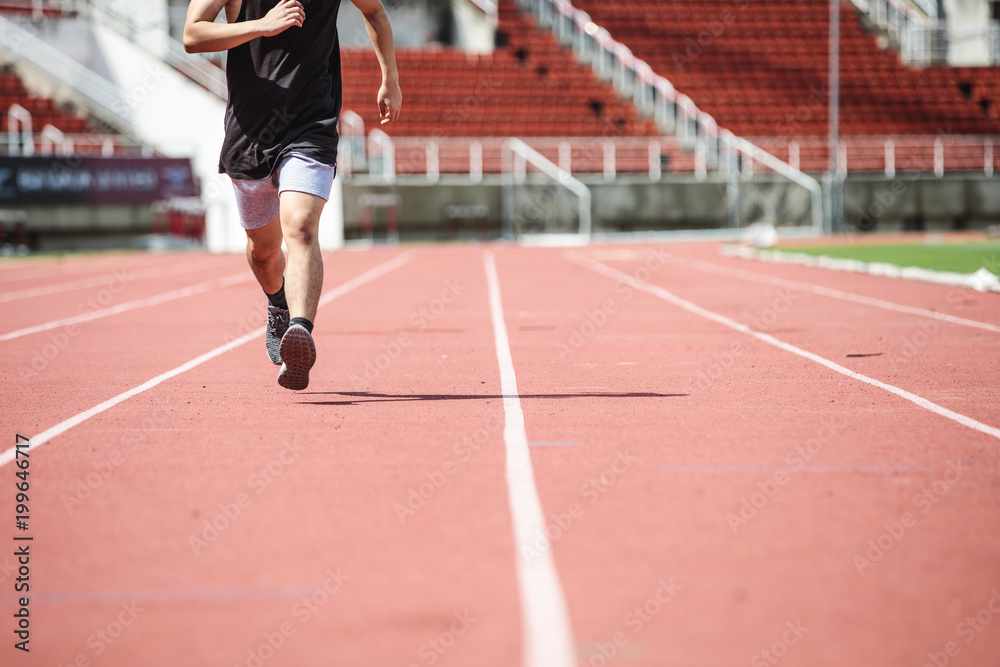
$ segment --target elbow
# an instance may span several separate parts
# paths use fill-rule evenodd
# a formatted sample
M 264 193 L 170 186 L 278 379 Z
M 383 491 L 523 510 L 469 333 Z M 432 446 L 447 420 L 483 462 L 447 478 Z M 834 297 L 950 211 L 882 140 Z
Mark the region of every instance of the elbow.
M 182 36 L 182 41 L 183 47 L 186 53 L 191 54 L 199 53 L 203 51 L 200 41 L 195 37 L 189 29 L 185 29 Z

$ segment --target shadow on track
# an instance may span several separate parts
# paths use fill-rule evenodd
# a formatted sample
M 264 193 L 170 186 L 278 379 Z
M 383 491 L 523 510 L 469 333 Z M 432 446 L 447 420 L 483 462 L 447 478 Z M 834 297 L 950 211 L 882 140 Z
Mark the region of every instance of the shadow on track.
M 498 394 L 383 394 L 364 392 L 303 392 L 299 395 L 352 397 L 345 400 L 313 401 L 300 401 L 300 404 L 338 406 L 358 405 L 370 403 L 389 402 L 439 401 L 466 400 L 503 399 L 504 395 Z M 668 394 L 645 392 L 623 393 L 597 393 L 558 394 L 519 394 L 520 400 L 531 399 L 606 398 L 673 398 L 690 396 L 687 394 Z

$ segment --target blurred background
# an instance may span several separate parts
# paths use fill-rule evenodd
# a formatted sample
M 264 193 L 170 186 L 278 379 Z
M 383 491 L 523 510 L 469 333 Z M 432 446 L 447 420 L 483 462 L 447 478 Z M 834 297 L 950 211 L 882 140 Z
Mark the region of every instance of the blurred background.
M 376 241 L 521 238 L 545 241 L 684 231 L 731 236 L 755 224 L 777 227 L 783 235 L 984 229 L 1000 221 L 1000 185 L 994 177 L 1000 136 L 1000 2 L 973 0 L 646 0 L 629 2 L 529 0 L 389 0 L 404 98 L 402 119 L 380 127 L 375 101 L 380 75 L 359 11 L 344 1 L 340 18 L 344 87 L 339 176 L 321 229 L 325 248 Z M 187 55 L 179 43 L 188 3 L 183 0 L 0 0 L 0 250 L 5 254 L 125 247 L 205 247 L 214 252 L 241 251 L 244 243 L 228 178 L 216 173 L 226 95 L 224 55 Z

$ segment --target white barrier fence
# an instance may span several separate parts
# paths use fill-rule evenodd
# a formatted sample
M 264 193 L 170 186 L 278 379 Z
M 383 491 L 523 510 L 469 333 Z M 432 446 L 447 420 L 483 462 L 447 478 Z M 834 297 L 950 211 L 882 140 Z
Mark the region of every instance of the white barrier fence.
M 106 157 L 128 155 L 153 156 L 153 151 L 150 146 L 132 141 L 120 135 L 99 133 L 65 133 L 51 124 L 44 125 L 39 132 L 33 132 L 33 119 L 31 113 L 19 104 L 12 104 L 7 111 L 7 140 L 0 143 L 0 153 L 11 156 L 54 155 L 70 156 L 75 155 L 100 155 Z
M 932 173 L 940 177 L 949 172 L 981 173 L 991 177 L 1000 165 L 1000 136 L 982 136 L 933 135 L 929 136 L 897 136 L 841 137 L 839 162 L 841 175 L 860 172 L 880 172 L 891 178 L 899 173 Z M 772 138 L 760 137 L 752 140 L 773 154 L 786 157 L 792 165 L 805 171 L 815 173 L 826 171 L 829 164 L 829 146 L 826 137 Z

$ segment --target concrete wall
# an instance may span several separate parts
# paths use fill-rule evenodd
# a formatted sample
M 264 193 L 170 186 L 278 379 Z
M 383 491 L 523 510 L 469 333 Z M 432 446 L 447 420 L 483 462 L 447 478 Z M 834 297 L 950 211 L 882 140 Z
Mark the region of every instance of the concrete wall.
M 613 182 L 591 181 L 593 228 L 595 232 L 719 228 L 728 226 L 729 213 L 725 181 L 717 179 L 699 183 L 690 179 L 674 179 L 652 183 L 643 178 L 621 177 Z M 493 238 L 501 234 L 502 210 L 502 189 L 498 177 L 488 178 L 478 185 L 459 178 L 432 185 L 420 179 L 401 180 L 393 186 L 375 184 L 356 178 L 344 186 L 345 236 L 349 239 L 359 237 L 361 222 L 360 198 L 365 194 L 393 192 L 401 198 L 399 217 L 400 234 L 403 239 L 443 239 L 457 237 L 447 223 L 450 207 L 484 206 L 487 212 L 485 228 Z M 556 231 L 575 231 L 577 200 L 562 188 L 554 186 L 526 186 L 518 190 L 515 224 L 519 232 Z M 462 222 L 457 238 L 474 237 L 480 230 L 473 218 Z M 751 196 L 745 194 L 740 200 L 748 216 L 754 204 Z M 384 229 L 385 212 L 376 212 L 376 230 Z
M 130 247 L 138 236 L 150 235 L 153 231 L 153 214 L 150 205 L 61 205 L 57 206 L 26 206 L 18 208 L 18 217 L 23 218 L 29 247 L 37 251 L 51 251 Z M 11 242 L 13 237 L 13 225 L 5 223 L 6 241 Z
M 1000 180 L 983 176 L 947 176 L 940 179 L 929 177 L 887 179 L 883 177 L 854 177 L 848 181 L 845 191 L 845 221 L 848 226 L 865 231 L 936 230 L 979 228 L 1000 222 Z
M 945 229 L 980 228 L 1000 222 L 1000 179 L 974 175 L 957 175 L 940 178 L 928 175 L 890 179 L 874 176 L 851 176 L 846 186 L 845 214 L 847 226 L 862 230 Z M 691 179 L 671 178 L 653 184 L 643 178 L 621 178 L 613 183 L 591 180 L 594 232 L 724 228 L 729 226 L 729 205 L 725 181 L 720 178 L 699 183 Z M 345 236 L 349 239 L 359 237 L 361 224 L 360 197 L 367 193 L 394 193 L 400 196 L 399 225 L 402 240 L 472 238 L 481 232 L 474 219 L 463 220 L 457 231 L 447 224 L 449 207 L 481 205 L 487 210 L 485 232 L 491 238 L 501 235 L 502 191 L 496 176 L 476 185 L 457 177 L 432 185 L 420 179 L 401 179 L 394 186 L 378 185 L 358 177 L 344 186 Z M 808 225 L 810 200 L 802 189 L 790 183 L 742 184 L 739 205 L 741 227 L 762 220 L 786 226 L 791 220 L 800 225 Z M 574 200 L 529 188 L 528 198 L 535 197 L 534 208 L 522 213 L 519 227 L 531 232 L 531 223 L 542 220 L 557 228 L 568 221 L 564 216 L 573 216 Z M 375 212 L 376 237 L 384 233 L 386 212 Z
M 853 230 L 878 231 L 974 229 L 1000 223 L 1000 180 L 978 175 L 955 175 L 939 179 L 931 175 L 892 179 L 874 175 L 851 177 L 846 185 L 845 215 L 847 227 Z M 358 239 L 361 234 L 361 195 L 392 192 L 400 197 L 399 227 L 402 240 L 431 240 L 497 238 L 502 235 L 502 190 L 497 176 L 475 185 L 461 178 L 446 179 L 433 186 L 419 179 L 400 180 L 394 186 L 382 185 L 356 177 L 335 190 L 327 207 L 333 215 L 342 196 L 346 239 Z M 716 229 L 729 227 L 729 208 L 724 180 L 697 181 L 676 179 L 652 183 L 640 178 L 622 179 L 612 183 L 591 181 L 595 233 L 661 230 Z M 128 245 L 132 236 L 152 233 L 152 214 L 148 206 L 18 206 L 27 215 L 26 226 L 36 249 Z M 762 219 L 786 225 L 788 215 L 799 216 L 800 225 L 809 200 L 793 186 L 766 184 L 755 190 L 744 185 L 740 199 L 741 227 Z M 531 206 L 521 211 L 520 232 L 538 231 L 532 225 L 541 222 L 552 228 L 575 223 L 575 200 L 546 188 L 524 189 Z M 341 244 L 339 225 L 323 221 L 320 234 L 338 236 L 325 239 L 328 248 Z M 378 209 L 374 214 L 375 238 L 386 237 L 387 211 Z

